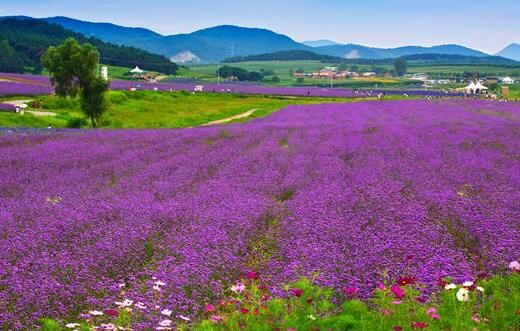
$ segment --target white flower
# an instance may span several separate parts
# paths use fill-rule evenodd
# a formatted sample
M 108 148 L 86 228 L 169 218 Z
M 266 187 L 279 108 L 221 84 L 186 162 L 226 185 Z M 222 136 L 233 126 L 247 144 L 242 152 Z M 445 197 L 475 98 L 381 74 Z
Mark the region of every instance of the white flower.
M 476 289 L 477 290 L 481 292 L 484 292 L 485 291 L 483 287 L 477 286 Z
M 316 317 L 313 315 L 311 314 L 307 316 L 307 318 L 314 321 L 315 319 L 316 321 Z
M 462 288 L 457 292 L 456 296 L 459 301 L 463 302 L 467 302 L 469 299 L 469 293 L 471 293 L 467 290 L 468 289 Z
M 140 302 L 139 302 L 135 304 L 135 308 L 136 307 L 140 309 L 146 309 L 146 305 L 144 303 Z
M 104 313 L 100 311 L 94 310 L 90 311 L 89 310 L 89 314 L 95 316 L 99 316 L 104 315 Z
M 111 323 L 107 323 L 109 324 L 102 324 L 100 325 L 101 329 L 106 330 L 117 330 L 117 326 Z
M 517 260 L 513 261 L 509 264 L 509 268 L 513 271 L 520 271 L 520 264 Z
M 170 327 L 172 325 L 172 321 L 168 319 L 164 320 L 160 322 L 159 323 L 160 326 L 165 327 Z
M 445 289 L 448 290 L 455 289 L 458 287 L 454 284 L 453 283 L 445 285 Z
M 117 285 L 119 286 L 117 287 L 121 288 L 126 286 L 126 284 L 125 283 L 121 283 Z
M 235 292 L 236 293 L 240 293 L 245 289 L 245 285 L 240 282 L 237 282 L 236 285 L 235 285 L 231 287 L 231 291 Z
M 172 311 L 168 309 L 165 309 L 161 311 L 161 314 L 167 316 L 171 316 L 172 312 Z
M 158 286 L 164 286 L 167 284 L 161 281 L 157 281 L 153 283 Z
M 69 323 L 65 325 L 66 328 L 70 328 L 72 329 L 80 326 L 80 324 L 78 323 Z
M 471 281 L 467 281 L 463 283 L 464 288 L 465 287 L 469 287 L 473 286 L 473 282 Z
M 120 307 L 129 307 L 133 305 L 134 301 L 127 299 L 126 299 L 122 302 L 117 302 L 116 300 L 115 304 Z
M 191 321 L 191 319 L 187 317 L 182 315 L 178 315 L 178 319 L 179 318 L 185 321 Z
M 157 285 L 154 285 L 153 288 L 153 290 L 157 291 L 161 291 L 161 287 Z

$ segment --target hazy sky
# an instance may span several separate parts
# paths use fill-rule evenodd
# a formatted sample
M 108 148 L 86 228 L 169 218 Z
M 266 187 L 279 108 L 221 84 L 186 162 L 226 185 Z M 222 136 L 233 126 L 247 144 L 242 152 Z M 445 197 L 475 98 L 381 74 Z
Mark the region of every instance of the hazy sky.
M 493 53 L 498 51 L 512 42 L 520 42 L 520 0 L 322 0 L 108 0 L 0 0 L 0 16 L 11 15 L 26 15 L 35 17 L 64 16 L 92 21 L 107 22 L 128 26 L 143 26 L 164 34 L 184 33 L 211 26 L 225 24 L 267 28 L 287 35 L 298 41 L 317 39 L 330 39 L 346 43 L 357 43 L 369 46 L 392 47 L 407 45 L 429 45 L 455 43 Z

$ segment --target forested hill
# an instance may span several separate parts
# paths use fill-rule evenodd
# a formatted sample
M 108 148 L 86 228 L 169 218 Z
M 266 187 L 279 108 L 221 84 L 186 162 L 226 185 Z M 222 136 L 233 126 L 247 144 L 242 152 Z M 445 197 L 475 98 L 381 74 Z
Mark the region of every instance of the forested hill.
M 40 19 L 22 18 L 6 18 L 0 19 L 0 71 L 23 72 L 27 67 L 34 68 L 35 73 L 41 71 L 40 59 L 48 47 L 61 44 L 65 39 L 72 37 L 83 43 L 88 42 L 95 46 L 99 50 L 102 64 L 129 67 L 137 66 L 149 71 L 156 71 L 167 74 L 175 74 L 178 66 L 165 57 L 132 47 L 120 46 L 104 42 L 95 38 L 88 38 L 78 33 L 73 32 L 55 24 L 50 24 Z
M 339 57 L 321 54 L 316 54 L 318 53 L 302 50 L 291 50 L 289 51 L 282 51 L 278 52 L 255 55 L 243 56 L 238 56 L 226 59 L 221 62 L 226 63 L 232 63 L 250 61 L 284 61 L 305 60 L 309 60 L 334 63 L 337 62 L 343 62 L 346 60 Z

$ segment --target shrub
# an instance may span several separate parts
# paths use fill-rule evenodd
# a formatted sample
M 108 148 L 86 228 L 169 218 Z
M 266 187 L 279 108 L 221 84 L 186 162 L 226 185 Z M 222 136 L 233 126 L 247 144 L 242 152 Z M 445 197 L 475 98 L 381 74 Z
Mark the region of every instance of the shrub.
M 81 128 L 87 125 L 88 123 L 86 119 L 85 118 L 73 117 L 67 120 L 67 128 Z

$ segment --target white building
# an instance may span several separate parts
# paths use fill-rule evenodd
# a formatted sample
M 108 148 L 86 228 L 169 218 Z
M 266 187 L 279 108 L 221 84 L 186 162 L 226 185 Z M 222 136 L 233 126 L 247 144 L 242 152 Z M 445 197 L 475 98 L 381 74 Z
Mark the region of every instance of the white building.
M 504 84 L 513 84 L 514 82 L 514 80 L 510 77 L 505 77 L 501 79 L 501 83 Z

